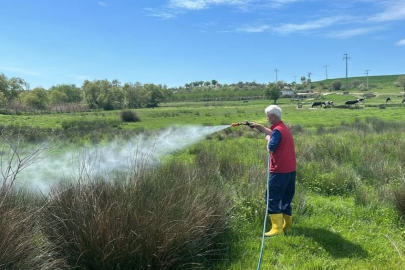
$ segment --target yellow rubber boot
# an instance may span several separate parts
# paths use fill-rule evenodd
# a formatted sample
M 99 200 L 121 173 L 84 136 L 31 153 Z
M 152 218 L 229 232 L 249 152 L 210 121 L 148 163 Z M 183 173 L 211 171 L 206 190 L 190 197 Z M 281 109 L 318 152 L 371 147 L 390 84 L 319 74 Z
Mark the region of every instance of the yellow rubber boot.
M 283 226 L 284 232 L 287 232 L 291 230 L 292 222 L 292 216 L 285 214 L 283 214 L 284 223 Z
M 270 237 L 284 233 L 283 232 L 283 214 L 281 213 L 279 214 L 270 214 L 269 216 L 271 220 L 272 224 L 272 228 L 270 231 L 265 233 L 266 238 L 267 237 Z

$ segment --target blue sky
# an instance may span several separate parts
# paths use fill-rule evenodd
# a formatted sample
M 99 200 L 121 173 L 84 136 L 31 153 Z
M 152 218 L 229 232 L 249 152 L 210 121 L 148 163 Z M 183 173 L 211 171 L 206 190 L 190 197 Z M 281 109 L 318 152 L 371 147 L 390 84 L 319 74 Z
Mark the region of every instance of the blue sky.
M 277 74 L 277 79 L 290 82 L 312 73 L 311 78 L 315 81 L 325 79 L 327 70 L 328 78 L 345 77 L 345 62 L 342 55 L 348 54 L 348 77 L 365 76 L 365 70 L 370 70 L 369 75 L 405 74 L 405 0 L 210 0 L 118 0 L 112 1 L 68 0 L 0 0 L 0 72 L 9 77 L 20 77 L 26 80 L 32 88 L 39 86 L 47 88 L 57 84 L 72 83 L 81 86 L 84 80 L 107 79 L 117 79 L 122 82 L 134 82 L 164 84 L 172 87 L 198 80 L 210 80 L 215 79 L 221 83 L 235 83 L 239 81 L 274 82 Z

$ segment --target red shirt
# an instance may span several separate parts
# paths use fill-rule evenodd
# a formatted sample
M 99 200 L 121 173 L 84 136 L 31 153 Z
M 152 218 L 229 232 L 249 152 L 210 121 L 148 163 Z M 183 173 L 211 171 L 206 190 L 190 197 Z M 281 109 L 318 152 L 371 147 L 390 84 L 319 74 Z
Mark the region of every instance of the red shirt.
M 294 144 L 293 137 L 290 130 L 288 128 L 281 120 L 270 127 L 271 130 L 278 130 L 281 135 L 281 139 L 278 146 L 270 156 L 270 162 L 269 166 L 270 168 L 270 172 L 281 173 L 287 173 L 296 171 L 296 160 Z

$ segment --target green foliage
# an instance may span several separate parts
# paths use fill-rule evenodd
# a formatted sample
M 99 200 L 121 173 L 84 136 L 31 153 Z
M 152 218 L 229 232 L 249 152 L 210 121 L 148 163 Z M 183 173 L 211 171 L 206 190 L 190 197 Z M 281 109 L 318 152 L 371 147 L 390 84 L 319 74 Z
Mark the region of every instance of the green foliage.
M 47 91 L 43 88 L 36 88 L 31 91 L 26 91 L 22 96 L 24 103 L 28 106 L 35 108 L 35 109 L 44 110 L 46 109 L 49 101 L 48 100 Z
M 52 104 L 73 103 L 80 103 L 82 100 L 82 93 L 81 89 L 77 87 L 73 84 L 60 84 L 62 85 L 52 86 L 49 90 L 49 97 L 50 101 Z
M 270 83 L 265 89 L 264 91 L 264 95 L 266 98 L 274 101 L 274 103 L 275 105 L 277 101 L 281 96 L 281 90 L 279 85 L 278 84 L 274 84 Z

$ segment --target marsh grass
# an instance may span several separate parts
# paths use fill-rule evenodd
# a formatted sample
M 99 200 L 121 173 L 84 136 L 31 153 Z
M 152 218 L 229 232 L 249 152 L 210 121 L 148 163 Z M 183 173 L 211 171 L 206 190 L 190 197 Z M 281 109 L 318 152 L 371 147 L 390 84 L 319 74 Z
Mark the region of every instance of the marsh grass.
M 44 232 L 50 241 L 59 247 L 59 254 L 66 259 L 72 269 L 200 269 L 221 258 L 221 250 L 226 247 L 223 238 L 227 228 L 226 214 L 228 207 L 223 193 L 217 186 L 215 176 L 211 178 L 205 171 L 186 166 L 178 162 L 170 162 L 157 169 L 146 171 L 136 175 L 126 184 L 117 179 L 106 181 L 106 179 L 90 179 L 85 183 L 60 185 L 53 191 L 49 202 L 44 212 Z M 198 175 L 199 170 L 205 175 Z
M 47 270 L 58 269 L 67 269 L 63 259 L 56 257 L 53 245 L 43 240 L 39 228 L 39 219 L 40 207 L 43 203 L 39 198 L 39 204 L 33 205 L 35 201 L 35 195 L 22 191 L 16 191 L 6 194 L 0 191 L 0 197 L 2 201 L 0 208 L 0 270 L 41 269 Z
M 31 254 L 43 259 L 44 269 L 62 269 L 65 262 L 69 269 L 251 269 L 256 263 L 265 209 L 264 192 L 266 187 L 268 155 L 263 135 L 255 130 L 240 127 L 215 134 L 205 141 L 164 159 L 160 167 L 148 168 L 142 166 L 130 175 L 120 173 L 76 179 L 62 182 L 54 188 L 46 202 L 21 193 L 17 204 L 10 200 L 1 211 L 13 213 L 17 212 L 36 226 L 29 228 L 17 219 L 7 218 L 25 237 L 16 237 L 15 231 L 2 235 L 9 227 L 0 222 L 0 242 L 20 249 L 19 239 L 29 240 L 33 234 L 35 246 L 11 252 L 14 254 Z M 267 241 L 262 269 L 273 267 L 284 269 L 377 269 L 398 269 L 404 262 L 402 252 L 405 245 L 400 233 L 403 223 L 400 218 L 404 208 L 403 170 L 405 158 L 404 124 L 373 118 L 366 118 L 332 128 L 320 125 L 313 129 L 298 125 L 290 125 L 294 135 L 298 159 L 297 191 L 293 201 L 294 230 L 290 235 Z M 28 215 L 41 208 L 41 215 Z M 27 205 L 35 205 L 31 210 Z
M 0 245 L 0 270 L 39 269 L 47 270 L 54 269 L 66 269 L 63 259 L 54 256 L 54 246 L 46 241 L 42 240 L 39 223 L 39 218 L 42 207 L 45 202 L 44 198 L 37 194 L 31 193 L 22 188 L 17 188 L 17 180 L 20 173 L 33 163 L 37 161 L 39 155 L 44 148 L 41 146 L 30 151 L 24 151 L 22 146 L 24 142 L 18 133 L 13 133 L 3 129 L 1 133 L 0 154 Z

